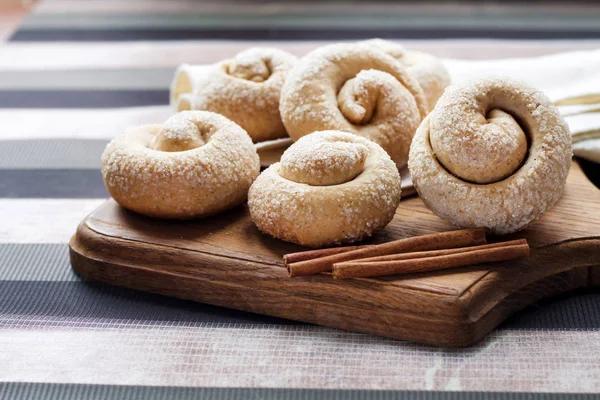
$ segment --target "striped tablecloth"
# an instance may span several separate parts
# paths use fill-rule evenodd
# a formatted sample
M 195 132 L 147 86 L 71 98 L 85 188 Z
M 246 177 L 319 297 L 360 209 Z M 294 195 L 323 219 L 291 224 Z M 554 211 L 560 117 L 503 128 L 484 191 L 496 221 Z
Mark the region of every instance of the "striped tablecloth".
M 565 393 L 600 392 L 600 293 L 588 292 L 539 303 L 514 316 L 478 345 L 470 349 L 448 350 L 315 326 L 158 296 L 81 280 L 71 272 L 66 243 L 80 220 L 107 198 L 99 170 L 100 155 L 108 140 L 133 124 L 163 121 L 168 115 L 168 83 L 178 63 L 210 63 L 253 45 L 274 45 L 300 55 L 330 40 L 374 36 L 407 38 L 405 45 L 456 58 L 495 58 L 545 54 L 557 51 L 600 48 L 599 10 L 582 6 L 549 6 L 545 8 L 506 6 L 413 6 L 409 5 L 272 3 L 247 4 L 144 1 L 135 2 L 54 0 L 37 3 L 9 40 L 0 47 L 0 399 L 50 398 L 89 399 L 112 397 L 144 399 L 191 398 L 239 399 L 312 398 L 392 399 L 402 395 L 412 398 L 470 397 L 563 398 Z

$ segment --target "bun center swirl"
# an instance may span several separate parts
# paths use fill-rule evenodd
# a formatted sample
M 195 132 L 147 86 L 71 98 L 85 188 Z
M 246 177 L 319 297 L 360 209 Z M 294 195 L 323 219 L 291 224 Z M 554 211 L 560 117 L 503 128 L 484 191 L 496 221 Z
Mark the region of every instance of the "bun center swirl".
M 353 78 L 346 81 L 343 85 L 338 94 L 338 105 L 342 113 L 347 120 L 356 125 L 364 125 L 369 123 L 374 115 L 380 94 L 381 80 L 377 80 L 375 71 L 367 71 L 363 70 Z
M 429 140 L 438 162 L 448 171 L 464 181 L 481 184 L 488 184 L 500 181 L 514 174 L 524 162 L 528 154 L 529 116 L 520 117 L 523 108 L 514 98 L 514 93 L 507 93 L 504 89 L 495 87 L 480 96 L 473 96 L 471 101 L 456 99 L 445 107 L 436 109 L 431 115 L 430 133 Z
M 316 136 L 314 140 L 300 141 L 286 151 L 281 158 L 279 172 L 280 176 L 291 181 L 316 186 L 323 186 L 338 185 L 351 181 L 363 172 L 369 151 L 367 147 L 362 144 L 348 141 L 343 137 L 339 137 L 335 133 L 329 136 Z
M 179 152 L 193 149 L 204 146 L 214 127 L 193 116 L 194 112 L 181 112 L 171 117 L 163 124 L 162 128 L 153 138 L 148 145 L 150 149 L 168 152 Z
M 414 185 L 424 203 L 436 215 L 458 227 L 486 227 L 492 234 L 501 235 L 516 232 L 543 215 L 556 204 L 563 192 L 571 163 L 572 151 L 571 137 L 568 126 L 550 99 L 539 90 L 508 78 L 487 76 L 449 87 L 441 97 L 434 109 L 418 129 L 411 146 L 408 165 Z
M 409 147 L 413 136 L 422 119 L 429 113 L 422 88 L 403 66 L 390 56 L 381 51 L 355 44 L 334 44 L 317 49 L 305 56 L 291 73 L 282 90 L 280 110 L 283 121 L 291 138 L 296 141 L 300 138 L 315 131 L 335 130 L 348 132 L 371 140 L 380 145 L 400 168 L 406 165 Z
M 271 69 L 268 61 L 264 59 L 261 55 L 254 52 L 243 52 L 236 55 L 226 67 L 228 74 L 234 77 L 259 83 L 267 80 L 271 75 Z

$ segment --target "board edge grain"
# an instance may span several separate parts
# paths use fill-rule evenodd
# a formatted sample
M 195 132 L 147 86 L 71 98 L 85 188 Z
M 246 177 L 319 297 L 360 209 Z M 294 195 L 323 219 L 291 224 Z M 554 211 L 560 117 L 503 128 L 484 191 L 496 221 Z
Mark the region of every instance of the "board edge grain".
M 179 269 L 172 271 L 159 271 L 161 259 L 143 266 L 132 257 L 131 249 L 141 243 L 99 234 L 85 225 L 84 219 L 70 242 L 70 254 L 72 267 L 80 276 L 110 284 L 230 308 L 337 328 L 416 342 L 429 345 L 447 347 L 465 347 L 473 345 L 513 313 L 543 298 L 599 283 L 592 278 L 599 274 L 600 265 L 591 261 L 582 264 L 561 267 L 552 272 L 552 268 L 527 268 L 528 264 L 536 261 L 536 256 L 518 270 L 535 272 L 523 285 L 498 286 L 498 279 L 490 279 L 499 270 L 509 274 L 515 266 L 506 266 L 490 272 L 459 295 L 436 295 L 429 300 L 439 303 L 439 309 L 429 303 L 430 311 L 418 309 L 417 292 L 404 288 L 400 291 L 407 297 L 415 296 L 414 310 L 360 306 L 351 299 L 345 299 L 309 298 L 301 291 L 295 294 L 293 287 L 302 281 L 287 278 L 284 268 L 276 281 L 288 283 L 282 292 L 278 289 L 267 290 L 256 288 L 250 290 L 242 284 L 224 281 L 220 282 L 204 277 L 181 274 Z M 564 243 L 544 247 L 546 251 L 567 246 L 571 249 L 564 259 L 571 259 L 583 250 L 595 259 L 600 259 L 600 238 L 570 240 Z M 321 275 L 301 283 L 305 286 L 329 280 L 333 284 L 337 285 L 330 276 Z M 363 290 L 368 297 L 370 288 L 360 289 L 364 283 L 373 284 L 364 280 L 349 280 L 345 285 L 360 284 L 352 290 Z M 491 293 L 497 293 L 487 303 L 479 301 Z M 189 281 L 188 289 L 181 291 L 183 281 Z M 265 266 L 265 274 L 272 274 L 272 266 Z M 122 259 L 115 261 L 113 256 L 120 252 Z M 284 297 L 291 307 L 280 304 Z M 258 262 L 249 262 L 254 267 L 261 268 Z M 199 292 L 203 290 L 212 292 L 211 296 Z M 165 263 L 172 256 L 165 253 Z M 207 257 L 227 257 L 203 254 Z M 393 299 L 384 296 L 382 301 Z M 180 254 L 182 249 L 172 249 Z M 231 262 L 243 262 L 232 258 Z M 580 242 L 588 243 L 583 248 Z M 474 289 L 477 295 L 471 295 Z

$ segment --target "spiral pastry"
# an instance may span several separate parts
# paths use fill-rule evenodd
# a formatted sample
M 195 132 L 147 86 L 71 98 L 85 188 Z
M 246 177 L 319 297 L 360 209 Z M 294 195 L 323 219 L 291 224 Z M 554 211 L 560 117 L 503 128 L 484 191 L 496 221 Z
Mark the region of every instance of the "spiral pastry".
M 385 52 L 406 67 L 407 71 L 417 80 L 421 87 L 427 100 L 428 108 L 432 110 L 445 89 L 450 83 L 450 75 L 440 59 L 427 53 L 413 50 L 407 50 L 402 46 L 393 42 L 380 39 L 373 39 L 365 41 L 359 42 L 359 44 L 378 49 Z
M 570 166 L 572 153 L 571 136 L 567 125 L 551 102 L 543 93 L 521 83 L 503 78 L 485 78 L 463 85 L 449 87 L 439 101 L 436 107 L 420 126 L 411 146 L 408 166 L 415 186 L 424 203 L 437 215 L 459 227 L 487 227 L 495 234 L 508 234 L 521 229 L 553 207 L 562 194 Z
M 245 200 L 250 186 L 259 173 L 259 159 L 251 139 L 244 130 L 221 115 L 202 111 L 186 111 L 174 115 L 161 125 L 144 125 L 126 132 L 109 143 L 102 156 L 102 175 L 109 194 L 122 206 L 136 212 L 153 217 L 183 219 L 210 215 L 234 207 Z
M 246 130 L 254 142 L 259 142 L 288 136 L 279 115 L 279 101 L 281 89 L 289 72 L 297 62 L 297 58 L 292 54 L 272 48 L 251 48 L 237 54 L 234 58 L 223 61 L 213 66 L 196 69 L 180 68 L 171 89 L 171 96 L 177 111 L 190 110 L 204 110 L 218 113 L 230 119 Z
M 313 247 L 318 247 L 360 240 L 385 227 L 392 219 L 400 200 L 400 178 L 395 164 L 380 146 L 371 141 L 349 133 L 334 131 L 322 131 L 303 137 L 286 150 L 279 163 L 274 164 L 262 173 L 249 190 L 248 201 L 251 218 L 261 231 L 283 240 Z
M 355 44 L 335 44 L 316 49 L 304 57 L 292 71 L 282 90 L 280 109 L 283 122 L 291 138 L 296 140 L 315 131 L 326 130 L 336 130 L 350 132 L 374 141 L 386 150 L 398 167 L 403 167 L 406 163 L 410 144 L 417 127 L 429 110 L 421 87 L 402 65 L 384 52 Z

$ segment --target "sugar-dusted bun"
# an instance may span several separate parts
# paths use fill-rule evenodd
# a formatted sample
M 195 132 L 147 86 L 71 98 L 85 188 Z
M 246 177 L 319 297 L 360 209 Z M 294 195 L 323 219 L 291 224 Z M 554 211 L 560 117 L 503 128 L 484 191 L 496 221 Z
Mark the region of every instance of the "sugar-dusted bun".
M 449 87 L 439 101 L 436 107 L 420 126 L 411 146 L 409 166 L 414 185 L 423 201 L 435 214 L 459 227 L 487 227 L 495 234 L 507 234 L 519 230 L 551 209 L 561 196 L 571 163 L 572 151 L 571 136 L 567 125 L 557 110 L 543 93 L 521 83 L 504 78 L 481 78 L 463 85 Z
M 396 43 L 390 41 L 379 39 L 372 39 L 358 43 L 384 51 L 405 66 L 407 70 L 419 83 L 427 100 L 429 109 L 432 110 L 445 89 L 450 83 L 450 75 L 440 59 L 428 53 L 412 50 L 408 50 Z
M 259 173 L 259 159 L 251 139 L 243 129 L 223 116 L 214 113 L 201 111 L 186 111 L 174 115 L 161 125 L 144 125 L 126 132 L 109 143 L 102 156 L 102 173 L 105 184 L 110 194 L 119 204 L 133 211 L 153 217 L 183 219 L 211 215 L 236 206 L 245 200 L 250 186 Z
M 281 89 L 289 72 L 297 62 L 297 58 L 292 54 L 273 48 L 251 48 L 239 53 L 233 58 L 208 67 L 197 67 L 183 66 L 179 69 L 171 88 L 171 100 L 178 111 L 187 110 L 204 110 L 218 113 L 232 120 L 248 132 L 254 142 L 259 142 L 288 136 L 279 115 L 279 102 Z
M 394 163 L 380 146 L 371 141 L 349 133 L 334 131 L 322 131 L 303 137 L 286 150 L 279 163 L 274 164 L 262 173 L 250 188 L 248 202 L 251 218 L 260 230 L 277 238 L 307 246 L 318 247 L 357 241 L 367 237 L 386 226 L 392 219 L 400 200 L 400 176 Z
M 419 124 L 428 112 L 427 103 L 420 85 L 407 71 L 404 67 L 390 56 L 379 50 L 356 44 L 335 44 L 319 48 L 306 55 L 291 72 L 282 90 L 280 109 L 284 124 L 291 138 L 295 141 L 313 132 L 323 130 L 338 130 L 352 133 L 372 140 L 384 148 L 399 168 L 406 165 L 410 143 Z

